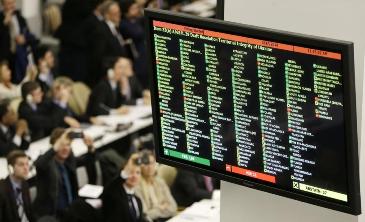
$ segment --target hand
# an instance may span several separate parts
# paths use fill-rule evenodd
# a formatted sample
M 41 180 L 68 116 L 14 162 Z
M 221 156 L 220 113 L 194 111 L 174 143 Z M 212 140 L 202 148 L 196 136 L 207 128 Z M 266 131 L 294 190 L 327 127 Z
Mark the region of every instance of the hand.
M 24 45 L 26 43 L 26 39 L 25 39 L 24 35 L 17 35 L 15 38 L 16 43 L 19 45 Z
M 97 117 L 90 117 L 89 121 L 94 125 L 103 125 L 104 123 L 104 121 L 103 121 Z
M 141 156 L 137 153 L 135 153 L 131 155 L 128 160 L 127 163 L 124 168 L 123 171 L 128 175 L 130 174 L 131 170 L 135 164 L 135 163 L 140 157 Z
M 18 120 L 18 121 L 16 125 L 16 134 L 21 137 L 26 134 L 27 134 L 29 130 L 28 129 L 28 125 L 26 121 L 22 119 Z
M 127 114 L 129 112 L 129 108 L 126 106 L 121 106 L 121 107 L 117 109 L 117 113 L 123 115 L 123 114 Z
M 53 146 L 54 151 L 57 152 L 58 152 L 59 149 L 65 145 L 64 141 L 68 141 L 69 139 L 68 134 L 69 136 L 69 133 L 73 130 L 69 128 L 70 129 L 66 129 L 64 133 L 62 134 L 60 138 L 56 140 Z
M 49 74 L 50 70 L 47 64 L 46 60 L 42 59 L 42 61 L 41 61 L 39 66 L 40 72 L 41 73 L 45 74 Z
M 85 146 L 86 144 L 88 148 L 88 152 L 89 152 L 93 153 L 95 150 L 94 146 L 93 145 L 93 140 L 90 136 L 84 135 L 83 142 L 84 140 Z
M 151 95 L 149 90 L 144 90 L 143 93 L 143 101 L 144 105 L 150 105 L 151 103 Z
M 80 128 L 81 126 L 81 124 L 74 118 L 69 116 L 65 116 L 67 117 L 64 117 L 64 121 L 69 127 L 74 128 Z
M 28 65 L 27 68 L 26 72 L 26 76 L 25 78 L 29 81 L 35 81 L 35 80 L 37 76 L 38 71 L 37 66 L 33 65 Z

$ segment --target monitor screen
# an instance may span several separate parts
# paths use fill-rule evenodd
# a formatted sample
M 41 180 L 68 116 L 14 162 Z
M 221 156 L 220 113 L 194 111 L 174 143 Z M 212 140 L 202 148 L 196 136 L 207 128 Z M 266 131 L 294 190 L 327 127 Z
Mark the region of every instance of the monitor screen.
M 345 212 L 359 215 L 360 209 L 356 120 L 354 93 L 353 43 L 338 41 L 207 19 L 196 18 L 182 15 L 174 15 L 166 12 L 146 11 L 151 72 L 155 133 L 158 160 L 163 163 L 183 167 L 213 176 L 228 181 Z

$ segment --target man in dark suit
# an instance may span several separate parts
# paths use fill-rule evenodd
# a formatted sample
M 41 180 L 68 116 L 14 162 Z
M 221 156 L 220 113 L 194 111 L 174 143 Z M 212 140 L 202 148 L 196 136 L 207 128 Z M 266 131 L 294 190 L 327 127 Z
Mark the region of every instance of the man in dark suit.
M 16 4 L 15 0 L 1 0 L 3 10 L 0 14 L 0 60 L 6 60 L 10 63 L 10 67 L 13 71 L 14 75 L 12 80 L 16 83 L 18 83 L 22 81 L 25 75 L 26 68 L 29 62 L 27 58 L 28 50 L 28 46 L 34 46 L 37 42 L 37 41 L 33 34 L 31 34 L 26 23 L 25 19 L 23 18 L 18 10 L 16 10 Z
M 119 57 L 111 60 L 106 66 L 108 68 L 106 71 L 107 75 L 107 79 L 100 82 L 92 91 L 90 95 L 88 104 L 87 109 L 87 114 L 90 116 L 106 115 L 113 114 L 124 114 L 129 110 L 124 106 L 122 106 L 124 100 L 121 91 L 120 85 L 120 81 L 122 76 L 123 68 L 122 59 Z
M 122 221 L 127 222 L 141 222 L 146 221 L 145 217 L 143 213 L 142 203 L 139 197 L 136 196 L 134 189 L 139 183 L 141 176 L 141 169 L 137 162 L 140 157 L 138 154 L 133 154 L 129 159 L 126 165 L 122 171 L 121 175 L 116 178 L 108 185 L 105 188 L 102 195 L 102 203 L 103 201 L 102 212 L 104 221 L 109 222 L 118 222 Z
M 86 82 L 90 88 L 93 88 L 96 84 L 100 82 L 104 76 L 105 73 L 103 73 L 102 67 L 104 44 L 99 44 L 104 40 L 105 32 L 104 34 L 105 26 L 104 18 L 101 12 L 101 5 L 107 0 L 93 0 L 94 5 L 93 6 L 94 10 L 92 14 L 88 16 L 84 24 L 85 28 L 84 35 L 84 39 L 87 45 L 88 67 L 89 73 L 89 77 Z
M 101 44 L 102 48 L 102 52 L 103 58 L 114 57 L 127 56 L 127 52 L 125 46 L 126 46 L 126 42 L 124 38 L 120 33 L 118 28 L 120 23 L 121 17 L 121 11 L 118 3 L 114 1 L 105 1 L 101 6 L 101 11 L 104 18 L 103 29 L 104 35 L 102 41 L 98 44 Z
M 33 213 L 31 207 L 31 203 L 29 191 L 29 187 L 26 181 L 29 173 L 29 159 L 27 155 L 22 151 L 18 150 L 14 150 L 7 155 L 7 159 L 9 166 L 9 171 L 10 175 L 5 179 L 0 181 L 0 221 L 7 222 L 34 222 Z
M 71 143 L 74 137 L 72 131 L 60 128 L 56 128 L 52 133 L 50 139 L 52 148 L 38 158 L 35 163 L 37 174 L 37 196 L 34 203 L 35 211 L 39 217 L 48 216 L 55 216 L 61 220 L 64 215 L 66 210 L 78 196 L 78 183 L 76 175 L 76 168 L 80 165 L 95 165 L 95 156 L 91 137 L 83 137 L 84 142 L 88 147 L 88 153 L 81 158 L 76 159 L 73 154 L 71 148 Z
M 185 207 L 189 206 L 195 202 L 199 201 L 203 199 L 211 199 L 213 194 L 213 190 L 218 187 L 218 181 L 213 180 L 212 178 L 188 171 L 180 169 L 178 169 L 177 175 L 171 189 L 173 197 L 174 197 L 179 207 L 180 206 Z
M 31 81 L 23 84 L 22 87 L 22 97 L 23 99 L 19 106 L 18 111 L 19 117 L 23 118 L 27 121 L 29 126 L 31 139 L 34 141 L 42 138 L 48 136 L 51 131 L 56 127 L 55 122 L 56 124 L 56 118 L 50 111 L 49 105 L 43 102 L 43 93 L 41 87 L 38 82 Z
M 18 149 L 24 150 L 28 149 L 30 140 L 28 126 L 26 120 L 17 120 L 16 114 L 10 106 L 9 101 L 4 101 L 0 102 L 0 156 L 6 156 L 11 150 Z

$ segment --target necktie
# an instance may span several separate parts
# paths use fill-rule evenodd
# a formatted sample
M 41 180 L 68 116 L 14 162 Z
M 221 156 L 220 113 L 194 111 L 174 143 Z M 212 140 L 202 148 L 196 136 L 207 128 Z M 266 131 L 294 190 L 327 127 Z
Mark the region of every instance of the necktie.
M 129 208 L 132 218 L 132 220 L 136 222 L 138 218 L 137 211 L 133 200 L 134 200 L 135 197 L 133 196 L 135 195 L 127 194 L 128 200 Z
M 65 188 L 67 195 L 67 200 L 69 204 L 71 204 L 73 200 L 72 196 L 71 185 L 68 175 L 66 171 L 66 169 L 64 165 L 61 165 L 60 168 L 61 168 L 61 172 L 63 181 L 63 184 Z
M 5 136 L 7 141 L 11 141 L 12 139 L 12 132 L 11 134 L 10 129 L 7 129 L 7 133 L 6 131 Z
M 21 189 L 17 188 L 16 191 L 16 199 L 18 210 L 18 214 L 21 222 L 29 222 L 29 221 L 26 215 L 24 208 L 24 204 L 23 202 Z

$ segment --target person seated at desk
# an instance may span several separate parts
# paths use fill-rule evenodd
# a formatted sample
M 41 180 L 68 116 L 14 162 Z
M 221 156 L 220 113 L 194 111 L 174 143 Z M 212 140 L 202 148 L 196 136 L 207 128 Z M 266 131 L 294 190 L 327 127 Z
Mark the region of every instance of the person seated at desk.
M 29 132 L 27 122 L 24 120 L 18 120 L 15 111 L 11 108 L 9 100 L 5 100 L 0 102 L 0 156 L 5 156 L 11 151 L 15 149 L 27 150 L 29 146 L 30 142 L 30 138 L 28 132 Z
M 7 157 L 7 161 L 9 165 L 9 175 L 7 178 L 0 181 L 0 221 L 7 222 L 35 222 L 33 213 L 31 205 L 31 201 L 27 179 L 30 169 L 29 158 L 23 151 L 15 150 L 11 151 Z
M 19 117 L 24 119 L 28 122 L 30 131 L 31 140 L 34 141 L 42 138 L 48 136 L 51 131 L 55 128 L 56 117 L 50 112 L 49 104 L 43 101 L 43 93 L 41 87 L 38 82 L 30 81 L 23 84 L 22 89 L 22 101 L 19 106 L 18 111 Z
M 67 77 L 59 77 L 54 80 L 51 91 L 51 100 L 52 100 L 50 109 L 50 113 L 55 116 L 56 120 L 56 127 L 65 127 L 80 128 L 81 126 L 80 122 L 95 124 L 100 124 L 100 121 L 95 117 L 89 117 L 86 115 L 78 115 L 73 112 L 69 106 L 68 103 L 71 97 L 73 81 Z
M 141 198 L 143 207 L 145 213 L 147 218 L 156 222 L 162 222 L 167 220 L 175 215 L 177 211 L 177 205 L 171 194 L 170 190 L 165 181 L 157 175 L 157 168 L 155 156 L 152 152 L 148 150 L 144 150 L 141 154 L 142 161 L 144 160 L 141 166 L 142 172 L 142 178 L 140 183 L 136 190 L 136 194 Z
M 74 134 L 72 130 L 68 129 L 56 128 L 52 133 L 50 137 L 50 141 L 52 148 L 38 158 L 35 162 L 37 173 L 36 188 L 37 186 L 37 196 L 34 202 L 34 208 L 38 217 L 50 216 L 54 216 L 60 219 L 64 216 L 66 210 L 77 197 L 79 188 L 76 173 L 76 169 L 78 165 L 86 165 L 86 169 L 92 169 L 87 167 L 95 164 L 95 156 L 93 142 L 90 137 L 84 136 L 83 140 L 88 148 L 88 153 L 81 157 L 76 159 L 73 154 L 71 147 L 71 143 L 74 138 Z
M 101 81 L 95 86 L 90 95 L 88 104 L 87 109 L 87 114 L 90 116 L 106 115 L 113 114 L 125 114 L 128 112 L 128 108 L 124 104 L 124 100 L 121 89 L 121 79 L 123 74 L 123 70 L 125 65 L 125 58 L 122 57 L 114 58 L 106 62 L 107 72 L 106 70 L 107 78 Z
M 35 78 L 37 71 L 35 67 L 31 66 L 28 67 L 26 76 L 20 84 L 18 85 L 12 83 L 12 72 L 10 69 L 7 61 L 1 61 L 0 64 L 0 100 L 8 99 L 10 100 L 18 98 L 22 97 L 21 96 L 21 85 L 25 82 L 35 79 Z
M 124 104 L 131 105 L 136 105 L 137 101 L 137 99 L 141 99 L 143 96 L 143 103 L 146 104 L 150 104 L 150 94 L 148 90 L 143 90 L 141 85 L 138 79 L 134 76 L 133 65 L 131 60 L 127 58 L 120 58 L 121 72 L 120 86 L 123 102 Z
M 176 177 L 171 189 L 173 195 L 179 207 L 187 207 L 191 205 L 195 202 L 199 201 L 203 199 L 211 199 L 213 196 L 213 191 L 219 187 L 219 182 L 214 179 L 210 177 L 199 174 L 182 169 L 178 169 Z
M 143 213 L 143 207 L 140 198 L 135 195 L 135 187 L 139 184 L 141 176 L 141 168 L 138 160 L 140 157 L 140 155 L 136 153 L 131 155 L 126 165 L 119 176 L 118 176 L 105 187 L 102 196 L 102 214 L 105 222 L 143 222 L 147 221 Z
M 48 48 L 45 46 L 39 46 L 35 51 L 35 59 L 37 63 L 38 67 L 39 73 L 36 80 L 38 82 L 46 96 L 48 96 L 48 93 L 53 84 L 54 78 L 55 61 L 53 52 Z

